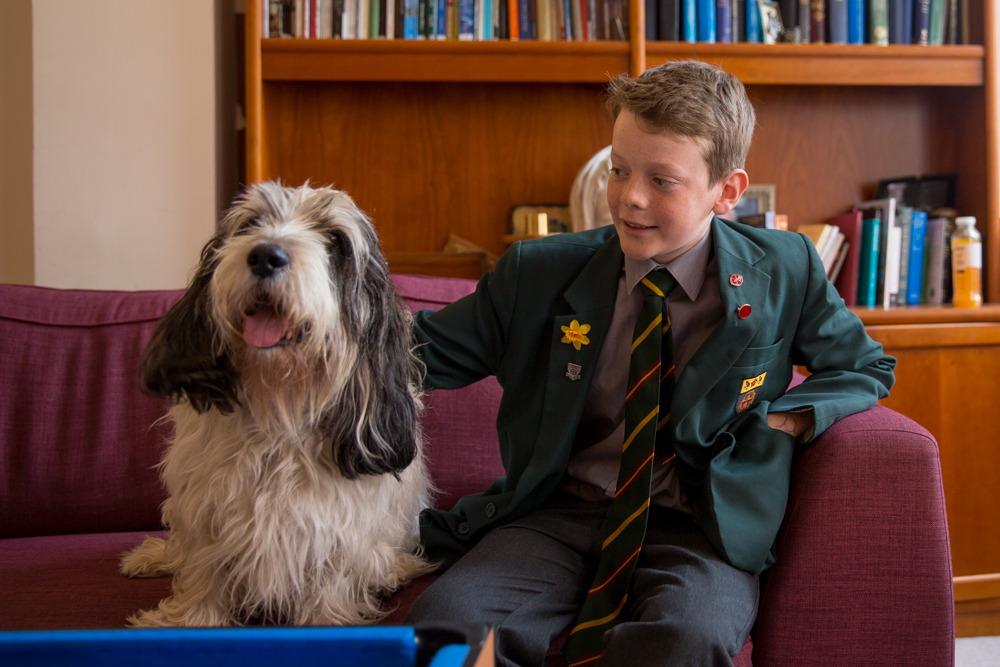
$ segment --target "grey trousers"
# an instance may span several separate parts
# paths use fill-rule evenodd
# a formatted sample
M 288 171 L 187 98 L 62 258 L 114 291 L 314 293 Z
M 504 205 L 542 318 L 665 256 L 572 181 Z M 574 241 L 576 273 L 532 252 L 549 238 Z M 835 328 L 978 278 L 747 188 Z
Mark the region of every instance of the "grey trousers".
M 540 667 L 552 639 L 573 623 L 596 570 L 610 502 L 584 502 L 562 495 L 539 511 L 492 531 L 419 597 L 408 612 L 407 623 L 463 620 L 487 623 L 496 629 L 498 666 Z M 628 600 L 630 620 L 611 629 L 604 636 L 605 650 L 597 666 L 732 666 L 732 658 L 741 651 L 756 617 L 759 593 L 758 577 L 726 564 L 687 514 L 652 506 L 645 541 L 633 575 Z

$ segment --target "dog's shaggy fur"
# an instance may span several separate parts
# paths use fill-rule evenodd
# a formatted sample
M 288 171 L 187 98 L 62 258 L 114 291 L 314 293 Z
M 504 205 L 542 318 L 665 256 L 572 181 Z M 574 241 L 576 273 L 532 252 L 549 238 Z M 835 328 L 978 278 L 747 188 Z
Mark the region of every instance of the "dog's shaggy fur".
M 429 482 L 420 450 L 418 363 L 410 352 L 409 315 L 393 286 L 372 225 L 346 194 L 332 189 L 287 188 L 269 182 L 252 188 L 233 206 L 202 253 L 201 263 L 184 296 L 159 323 L 143 362 L 143 383 L 150 394 L 173 399 L 174 436 L 160 466 L 169 497 L 162 507 L 168 540 L 149 538 L 122 558 L 122 572 L 131 577 L 173 576 L 173 596 L 129 619 L 133 626 L 219 626 L 251 623 L 360 624 L 380 618 L 380 597 L 433 568 L 417 556 L 416 517 L 428 500 Z

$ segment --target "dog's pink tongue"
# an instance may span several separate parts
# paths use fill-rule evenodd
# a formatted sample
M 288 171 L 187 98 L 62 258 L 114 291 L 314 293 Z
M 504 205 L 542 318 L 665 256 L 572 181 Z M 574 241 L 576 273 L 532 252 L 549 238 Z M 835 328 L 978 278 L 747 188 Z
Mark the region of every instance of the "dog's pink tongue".
M 288 331 L 286 323 L 281 319 L 273 308 L 266 306 L 253 315 L 246 318 L 243 330 L 243 336 L 246 343 L 251 346 L 261 348 L 267 348 L 275 346 L 285 337 Z

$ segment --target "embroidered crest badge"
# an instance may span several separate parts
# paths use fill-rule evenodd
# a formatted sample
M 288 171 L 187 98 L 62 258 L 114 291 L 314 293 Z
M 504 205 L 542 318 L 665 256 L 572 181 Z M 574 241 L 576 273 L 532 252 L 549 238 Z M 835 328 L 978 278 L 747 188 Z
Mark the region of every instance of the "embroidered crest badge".
M 739 397 L 736 408 L 736 413 L 739 414 L 745 411 L 751 407 L 755 401 L 757 392 L 762 386 L 768 372 L 766 372 L 752 378 L 744 379 L 741 388 Z

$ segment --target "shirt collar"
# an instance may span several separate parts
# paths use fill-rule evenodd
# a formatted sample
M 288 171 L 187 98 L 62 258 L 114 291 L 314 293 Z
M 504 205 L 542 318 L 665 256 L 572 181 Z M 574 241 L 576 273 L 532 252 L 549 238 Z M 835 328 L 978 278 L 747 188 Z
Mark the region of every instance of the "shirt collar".
M 627 291 L 630 295 L 640 281 L 651 271 L 665 268 L 674 278 L 690 300 L 695 301 L 705 280 L 705 275 L 713 247 L 713 231 L 710 223 L 707 232 L 696 244 L 679 256 L 664 265 L 652 259 L 636 260 L 625 255 L 624 263 Z

